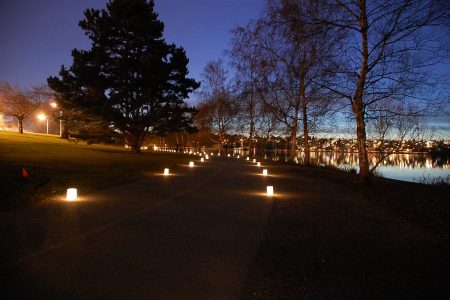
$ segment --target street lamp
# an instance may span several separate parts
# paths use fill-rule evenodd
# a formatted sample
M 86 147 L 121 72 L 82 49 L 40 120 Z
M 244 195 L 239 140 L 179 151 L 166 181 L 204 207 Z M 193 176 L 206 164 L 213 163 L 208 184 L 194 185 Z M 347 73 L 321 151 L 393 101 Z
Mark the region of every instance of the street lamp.
M 47 135 L 49 131 L 48 128 L 49 130 L 49 125 L 47 116 L 44 114 L 42 113 L 38 115 L 37 118 L 41 121 L 46 121 L 46 133 Z
M 62 137 L 62 111 L 60 108 L 60 114 L 59 125 L 59 129 L 60 133 L 59 136 Z M 50 106 L 55 109 L 58 108 L 58 104 L 54 101 L 50 103 Z

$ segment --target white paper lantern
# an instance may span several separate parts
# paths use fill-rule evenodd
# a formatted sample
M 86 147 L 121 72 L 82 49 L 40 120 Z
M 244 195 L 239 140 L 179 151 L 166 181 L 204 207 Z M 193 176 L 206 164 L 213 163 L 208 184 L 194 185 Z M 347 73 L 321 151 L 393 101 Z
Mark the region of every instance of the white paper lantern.
M 77 189 L 75 188 L 69 188 L 67 189 L 66 200 L 71 201 L 77 200 Z
M 267 186 L 267 196 L 271 197 L 272 195 L 273 197 L 274 191 L 273 186 Z

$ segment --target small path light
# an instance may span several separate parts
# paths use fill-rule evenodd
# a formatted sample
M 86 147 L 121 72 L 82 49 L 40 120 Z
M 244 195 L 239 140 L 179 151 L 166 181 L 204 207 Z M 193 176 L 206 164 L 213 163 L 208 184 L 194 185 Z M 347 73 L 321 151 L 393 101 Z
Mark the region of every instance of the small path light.
M 257 162 L 257 167 L 261 167 L 261 163 L 259 162 Z
M 208 161 L 209 157 L 206 153 L 205 158 L 206 159 L 207 159 Z
M 68 201 L 72 201 L 77 200 L 77 189 L 75 188 L 68 188 L 67 191 L 66 196 L 66 200 Z
M 250 159 L 251 158 L 247 157 L 246 160 L 249 161 Z
M 165 168 L 164 171 L 164 173 L 162 173 L 166 176 L 169 175 L 169 168 Z
M 256 163 L 256 159 L 253 159 L 253 163 Z
M 267 186 L 267 191 L 266 193 L 268 197 L 272 197 L 274 193 L 274 191 L 273 186 Z
M 204 162 L 204 158 L 201 158 L 200 161 L 203 162 Z
M 237 155 L 238 160 L 240 157 L 240 155 Z
M 228 154 L 227 157 L 230 157 L 230 154 Z
M 262 175 L 264 176 L 268 176 L 268 170 L 267 169 L 263 169 Z
M 189 162 L 189 167 L 194 167 L 194 162 L 192 161 Z

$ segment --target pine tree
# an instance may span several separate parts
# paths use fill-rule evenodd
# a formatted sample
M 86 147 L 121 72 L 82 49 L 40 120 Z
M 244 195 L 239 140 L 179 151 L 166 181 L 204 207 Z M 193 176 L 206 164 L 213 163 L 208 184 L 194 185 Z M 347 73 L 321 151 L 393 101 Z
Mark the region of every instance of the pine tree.
M 140 0 L 110 0 L 104 10 L 89 9 L 84 12 L 85 18 L 78 23 L 92 42 L 92 48 L 86 51 L 74 49 L 72 53 L 73 63 L 69 70 L 62 66 L 58 77 L 48 77 L 48 84 L 53 89 L 63 108 L 80 110 L 84 113 L 100 117 L 124 134 L 126 141 L 137 154 L 147 133 L 164 134 L 171 131 L 183 130 L 188 132 L 193 131 L 192 119 L 195 109 L 188 107 L 183 100 L 200 85 L 195 80 L 187 77 L 188 72 L 187 65 L 189 61 L 183 48 L 165 42 L 163 38 L 164 24 L 158 20 L 158 16 L 154 9 L 154 1 Z

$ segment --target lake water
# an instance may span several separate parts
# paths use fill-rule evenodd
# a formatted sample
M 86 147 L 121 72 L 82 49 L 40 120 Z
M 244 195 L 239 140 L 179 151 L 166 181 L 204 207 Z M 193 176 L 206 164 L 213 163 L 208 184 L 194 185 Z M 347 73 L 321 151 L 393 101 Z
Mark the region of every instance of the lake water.
M 413 154 L 392 154 L 387 158 L 377 167 L 376 172 L 384 177 L 400 180 L 414 182 L 423 182 L 428 183 L 434 180 L 443 180 L 450 181 L 450 157 L 434 157 L 425 153 L 415 153 Z M 321 151 L 319 152 L 311 152 L 311 163 L 318 165 L 327 166 L 327 165 L 349 170 L 352 169 L 359 170 L 358 163 L 358 153 L 336 152 L 329 152 Z M 264 154 L 266 159 L 281 160 L 285 160 L 285 153 L 268 152 Z M 297 162 L 302 163 L 304 159 L 304 152 L 299 152 L 297 156 Z M 374 154 L 370 154 L 369 157 L 372 166 L 378 161 Z

